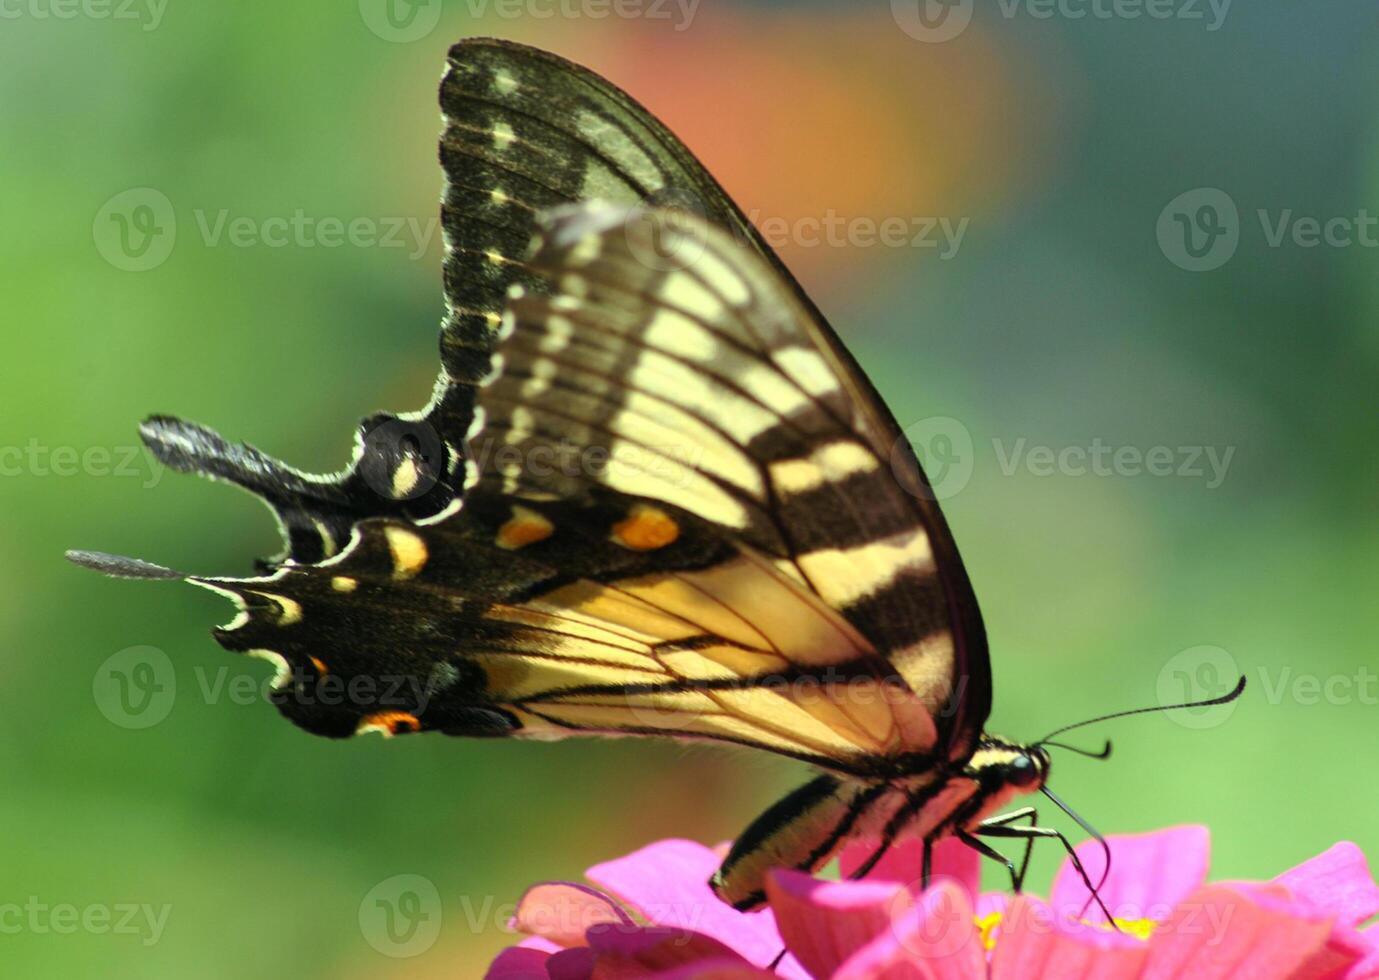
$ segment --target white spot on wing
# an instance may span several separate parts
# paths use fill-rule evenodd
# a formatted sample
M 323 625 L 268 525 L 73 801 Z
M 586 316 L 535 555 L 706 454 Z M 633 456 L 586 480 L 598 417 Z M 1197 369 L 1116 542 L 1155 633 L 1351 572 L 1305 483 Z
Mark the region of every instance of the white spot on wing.
M 707 249 L 702 249 L 693 263 L 693 270 L 715 291 L 731 304 L 737 306 L 745 306 L 751 301 L 751 294 L 746 282 L 739 273 L 728 265 L 715 253 Z
M 822 597 L 834 607 L 842 607 L 875 593 L 893 581 L 905 570 L 932 568 L 933 558 L 927 535 L 921 527 L 886 538 L 847 549 L 823 549 L 800 556 L 796 561 Z
M 688 359 L 706 361 L 712 361 L 719 350 L 719 345 L 710 332 L 689 318 L 669 310 L 662 309 L 658 311 L 647 326 L 644 338 L 646 343 Z
M 390 525 L 384 528 L 384 533 L 393 561 L 393 577 L 398 580 L 406 580 L 414 577 L 422 571 L 429 557 L 429 553 L 425 542 L 418 534 L 403 527 L 395 525 Z
M 676 272 L 666 277 L 661 286 L 661 297 L 663 301 L 709 323 L 719 322 L 724 317 L 725 311 L 722 301 L 702 285 L 699 281 L 684 273 Z
M 843 481 L 852 475 L 873 472 L 879 465 L 873 454 L 855 442 L 844 440 L 829 443 L 817 449 L 806 458 L 781 461 L 771 465 L 770 474 L 773 482 L 780 491 L 787 493 L 804 493 L 830 482 Z
M 591 111 L 581 110 L 576 117 L 576 124 L 583 135 L 615 160 L 620 168 L 630 176 L 636 184 L 648 191 L 657 191 L 665 184 L 661 172 L 643 150 L 635 144 L 622 128 Z
M 816 350 L 800 347 L 791 347 L 774 352 L 772 358 L 804 391 L 815 396 L 830 394 L 838 390 L 838 382 L 821 355 Z

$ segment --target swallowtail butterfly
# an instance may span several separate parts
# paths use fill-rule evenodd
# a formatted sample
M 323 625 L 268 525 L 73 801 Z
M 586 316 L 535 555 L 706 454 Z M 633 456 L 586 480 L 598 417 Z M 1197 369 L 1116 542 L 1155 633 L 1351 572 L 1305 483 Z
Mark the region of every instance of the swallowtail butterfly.
M 986 638 L 971 584 L 921 469 L 890 413 L 821 314 L 720 185 L 660 122 L 610 82 L 548 53 L 502 41 L 475 38 L 453 46 L 442 85 L 446 315 L 439 345 L 443 368 L 430 405 L 418 415 L 378 415 L 361 423 L 354 462 L 336 476 L 309 475 L 198 425 L 159 415 L 142 424 L 142 437 L 165 465 L 237 484 L 264 499 L 282 524 L 288 548 L 252 578 L 187 577 L 144 561 L 76 551 L 72 559 L 115 575 L 184 579 L 227 595 L 240 614 L 214 635 L 224 647 L 269 658 L 280 668 L 274 699 L 284 715 L 312 733 L 339 738 L 367 731 L 548 739 L 577 734 L 666 736 L 756 747 L 813 765 L 820 773 L 761 815 L 738 839 L 711 883 L 720 897 L 743 910 L 761 905 L 769 868 L 817 869 L 854 837 L 878 840 L 877 858 L 901 834 L 931 843 L 951 834 L 1020 873 L 979 837 L 1060 836 L 1036 825 L 1033 807 L 995 815 L 1012 798 L 1044 787 L 1050 763 L 1042 744 L 1020 745 L 984 732 L 992 695 Z

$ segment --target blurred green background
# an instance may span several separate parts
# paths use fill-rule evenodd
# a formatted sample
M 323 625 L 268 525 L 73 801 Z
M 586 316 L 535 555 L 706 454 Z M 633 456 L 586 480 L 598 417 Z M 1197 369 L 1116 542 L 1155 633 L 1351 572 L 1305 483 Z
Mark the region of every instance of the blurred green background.
M 987 615 L 997 685 L 992 730 L 1023 739 L 1100 712 L 1222 690 L 1240 670 L 1252 686 L 1236 709 L 1124 720 L 1084 738 L 1115 737 L 1111 762 L 1056 756 L 1052 786 L 1106 833 L 1198 821 L 1211 825 L 1217 877 L 1267 877 L 1345 837 L 1379 849 L 1379 787 L 1369 755 L 1379 734 L 1376 415 L 1379 177 L 1375 7 L 1343 2 L 1180 3 L 1162 20 L 1103 3 L 955 5 L 921 20 L 918 4 L 727 3 L 602 5 L 595 0 L 304 5 L 20 1 L 0 21 L 0 182 L 4 308 L 0 657 L 0 906 L 30 908 L 0 921 L 3 974 L 72 977 L 471 977 L 505 943 L 505 907 L 534 879 L 562 877 L 663 836 L 725 840 L 804 773 L 767 756 L 645 742 L 479 743 L 436 737 L 330 743 L 297 732 L 233 679 L 267 680 L 269 666 L 223 654 L 206 630 L 231 614 L 217 597 L 180 586 L 108 581 L 63 563 L 64 547 L 104 548 L 200 571 L 239 573 L 280 546 L 268 514 L 245 494 L 161 471 L 135 447 L 137 421 L 157 410 L 199 420 L 311 470 L 333 470 L 348 458 L 354 421 L 370 411 L 420 408 L 435 374 L 440 300 L 436 86 L 449 42 L 486 33 L 541 44 L 610 76 L 664 117 L 767 230 L 925 452 Z M 437 942 L 418 956 L 384 956 L 359 916 L 373 888 L 402 873 L 434 882 L 444 908 Z M 387 228 L 407 218 L 422 232 L 331 247 L 325 233 L 277 244 L 228 231 L 237 217 L 261 232 L 297 214 Z M 36 905 L 166 910 L 161 929 L 61 928 Z M 112 695 L 112 678 L 140 658 L 171 675 L 133 728 Z M 864 231 L 885 218 L 965 230 L 961 241 L 881 246 Z M 1041 849 L 1030 882 L 1043 889 L 1060 855 Z M 127 208 L 133 188 L 150 188 L 168 212 Z M 809 229 L 832 214 L 843 240 L 817 241 Z

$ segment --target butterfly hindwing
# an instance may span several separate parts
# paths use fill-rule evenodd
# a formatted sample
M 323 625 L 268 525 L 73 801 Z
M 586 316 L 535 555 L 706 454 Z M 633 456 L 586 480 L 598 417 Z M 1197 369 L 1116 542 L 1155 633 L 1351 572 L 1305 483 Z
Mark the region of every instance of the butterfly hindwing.
M 216 636 L 227 647 L 278 659 L 283 668 L 275 699 L 288 718 L 321 735 L 343 736 L 369 730 L 496 734 L 543 738 L 569 734 L 656 734 L 724 741 L 759 747 L 846 772 L 867 773 L 870 761 L 935 734 L 913 697 L 899 713 L 894 706 L 905 693 L 888 689 L 881 662 L 854 629 L 761 557 L 741 550 L 687 512 L 656 508 L 654 521 L 676 527 L 675 540 L 630 538 L 635 522 L 651 520 L 649 503 L 598 491 L 587 502 L 512 500 L 477 492 L 457 516 L 431 527 L 364 521 L 341 559 L 326 566 L 287 567 L 262 580 L 207 579 L 204 583 L 239 597 L 246 613 Z M 915 731 L 899 731 L 897 718 L 906 718 Z

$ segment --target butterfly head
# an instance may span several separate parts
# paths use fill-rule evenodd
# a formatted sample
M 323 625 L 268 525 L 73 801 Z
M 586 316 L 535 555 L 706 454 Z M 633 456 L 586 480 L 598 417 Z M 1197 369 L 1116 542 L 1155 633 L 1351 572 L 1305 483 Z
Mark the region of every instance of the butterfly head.
M 1022 794 L 1041 789 L 1047 780 L 1050 768 L 1050 760 L 1046 750 L 1040 744 L 1024 745 L 989 735 L 984 737 L 969 765 L 972 773 L 989 791 L 1003 789 Z

